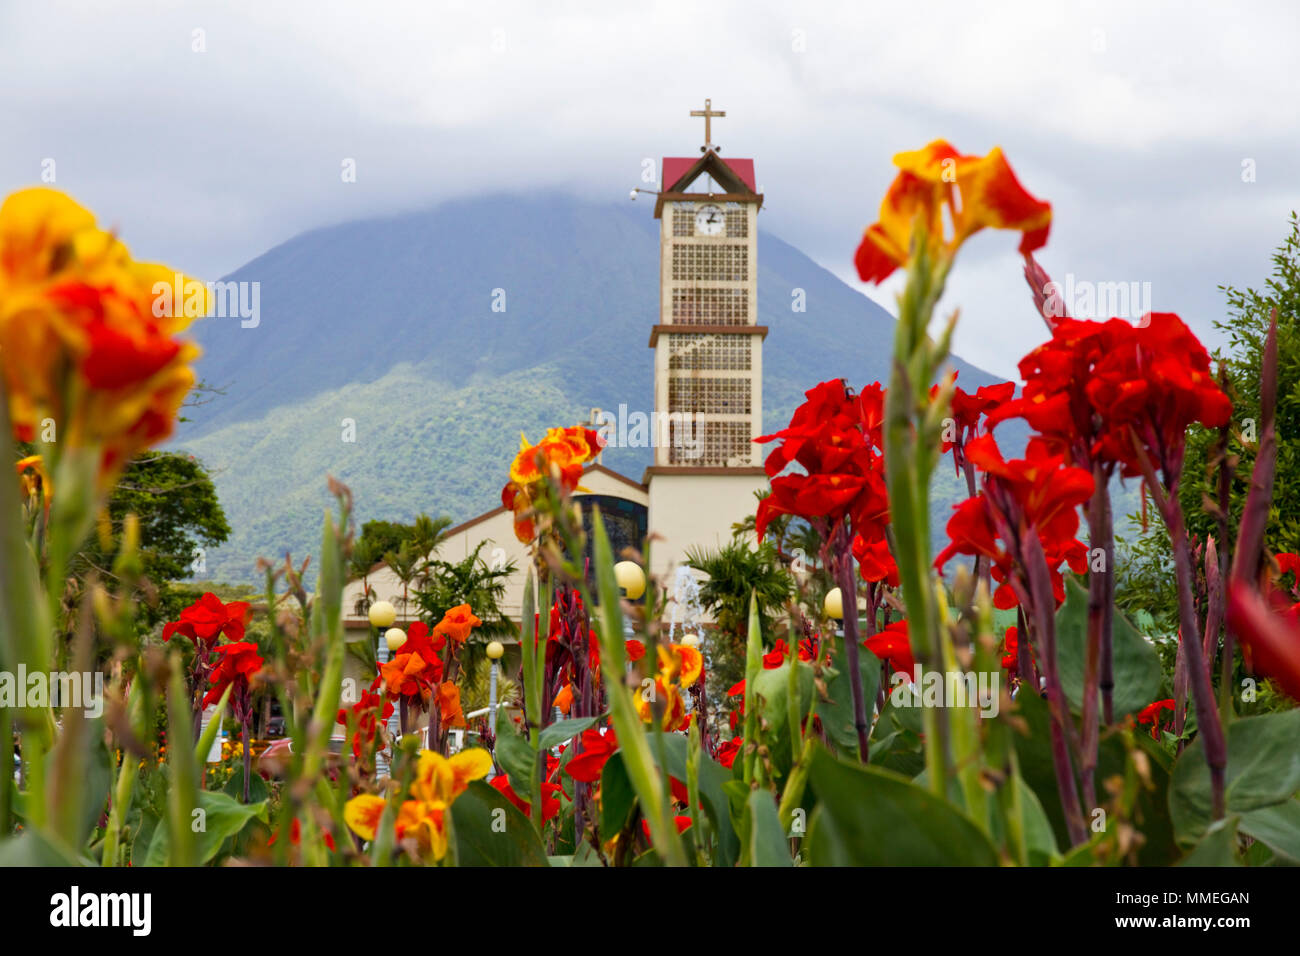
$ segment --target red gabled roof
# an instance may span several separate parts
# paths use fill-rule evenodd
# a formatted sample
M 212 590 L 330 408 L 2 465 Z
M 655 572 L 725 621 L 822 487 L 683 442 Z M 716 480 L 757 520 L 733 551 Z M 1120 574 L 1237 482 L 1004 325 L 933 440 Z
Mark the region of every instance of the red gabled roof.
M 664 157 L 662 163 L 662 183 L 665 191 L 676 191 L 680 181 L 697 165 L 701 163 L 701 157 Z M 713 157 L 724 165 L 752 192 L 757 192 L 753 159 L 739 158 L 724 159 L 716 153 L 712 153 Z

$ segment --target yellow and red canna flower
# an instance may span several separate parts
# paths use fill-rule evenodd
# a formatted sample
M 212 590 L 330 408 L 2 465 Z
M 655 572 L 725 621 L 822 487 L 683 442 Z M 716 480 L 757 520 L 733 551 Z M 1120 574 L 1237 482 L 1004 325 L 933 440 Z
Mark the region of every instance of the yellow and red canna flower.
M 394 824 L 395 836 L 399 842 L 410 836 L 436 861 L 443 859 L 448 849 L 447 815 L 454 800 L 467 789 L 471 780 L 483 778 L 492 769 L 492 756 L 483 748 L 470 748 L 447 758 L 435 752 L 424 750 L 420 752 L 415 779 L 411 786 L 411 799 L 404 800 L 398 809 Z M 344 818 L 349 828 L 364 840 L 373 840 L 386 804 L 383 798 L 366 793 L 350 799 L 345 806 Z
M 52 488 L 47 474 L 44 467 L 42 456 L 38 455 L 32 455 L 20 459 L 16 464 L 16 471 L 19 477 L 21 493 L 25 500 L 34 502 L 38 496 L 43 498 L 47 507 L 52 497 Z
M 945 140 L 936 140 L 919 150 L 895 154 L 893 161 L 899 170 L 882 203 L 878 221 L 868 228 L 854 258 L 861 280 L 879 284 L 898 268 L 908 265 L 918 243 L 925 243 L 931 258 L 952 258 L 965 240 L 984 227 L 1021 231 L 1020 253 L 1027 254 L 1045 245 L 1051 220 L 1051 206 L 1026 192 L 1013 173 L 999 147 L 982 157 L 960 154 Z M 952 234 L 945 237 L 945 222 L 951 222 Z
M 380 796 L 369 794 L 360 794 L 347 801 L 344 808 L 344 820 L 348 827 L 365 841 L 373 840 L 387 802 Z
M 595 431 L 578 426 L 566 428 L 550 428 L 544 437 L 535 445 L 530 445 L 522 433 L 520 449 L 510 468 L 510 480 L 519 485 L 527 485 L 541 480 L 549 474 L 556 478 L 566 491 L 574 490 L 580 481 L 584 464 L 594 459 L 603 446 Z
M 439 623 L 433 628 L 434 637 L 440 636 L 448 638 L 458 643 L 463 643 L 469 636 L 473 628 L 481 626 L 482 621 L 474 615 L 468 603 L 454 607 L 447 611 Z
M 97 228 L 93 215 L 61 192 L 38 187 L 13 193 L 0 207 L 0 373 L 4 376 L 15 437 L 31 442 L 46 417 L 56 423 L 59 447 L 92 449 L 98 456 L 98 491 L 106 491 L 132 456 L 170 436 L 181 403 L 195 381 L 191 365 L 200 352 L 192 343 L 173 337 L 193 319 L 208 312 L 209 298 L 206 288 L 166 267 L 133 261 L 126 247 L 111 234 Z M 179 289 L 184 301 L 171 305 L 172 289 Z
M 595 459 L 604 446 L 597 433 L 580 425 L 567 428 L 551 428 L 537 445 L 530 445 L 526 437 L 521 434 L 520 449 L 511 465 L 509 480 L 502 490 L 502 504 L 515 514 L 514 529 L 518 540 L 530 544 L 536 537 L 536 528 L 531 513 L 548 476 L 555 481 L 563 495 L 578 489 L 585 464 Z
M 633 698 L 636 709 L 643 723 L 650 723 L 653 719 L 653 709 L 656 702 L 661 699 L 665 704 L 661 727 L 666 732 L 684 729 L 689 722 L 681 695 L 676 685 L 666 682 L 662 676 L 656 676 L 651 694 L 648 689 L 633 692 Z
M 468 748 L 457 753 L 448 758 L 429 750 L 421 751 L 411 795 L 426 803 L 442 802 L 449 805 L 467 789 L 471 781 L 485 777 L 490 771 L 493 765 L 491 754 L 483 748 Z
M 667 646 L 660 644 L 658 648 L 661 676 L 668 682 L 687 689 L 699 678 L 703 667 L 702 656 L 697 648 L 683 644 L 672 644 Z

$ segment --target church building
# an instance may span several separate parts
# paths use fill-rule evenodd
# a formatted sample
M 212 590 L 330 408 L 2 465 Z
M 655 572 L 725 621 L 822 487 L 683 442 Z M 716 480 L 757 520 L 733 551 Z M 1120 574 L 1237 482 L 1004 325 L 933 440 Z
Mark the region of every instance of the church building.
M 767 488 L 760 447 L 751 440 L 762 432 L 762 345 L 768 329 L 757 323 L 757 216 L 764 198 L 757 190 L 753 159 L 725 158 L 711 139 L 711 120 L 726 114 L 706 106 L 690 114 L 705 120 L 705 142 L 698 157 L 664 157 L 653 214 L 660 222 L 659 318 L 648 331 L 654 366 L 655 462 L 638 477 L 623 476 L 599 463 L 588 466 L 577 496 L 589 523 L 592 508 L 601 511 L 616 555 L 625 547 L 642 548 L 648 534 L 652 535 L 650 575 L 670 584 L 690 548 L 716 549 L 732 539 L 732 526 L 755 512 L 755 492 Z M 515 539 L 512 512 L 500 506 L 449 529 L 436 555 L 443 561 L 458 562 L 486 542 L 479 556 L 489 564 L 513 561 L 516 569 L 500 609 L 517 621 L 529 563 L 526 547 Z M 399 622 L 415 619 L 417 607 L 402 608 L 402 585 L 388 568 L 379 564 L 365 579 L 350 581 L 343 600 L 347 628 L 354 637 L 367 630 L 365 588 L 398 607 Z M 611 417 L 592 408 L 590 428 Z M 503 462 L 514 450 L 504 449 Z

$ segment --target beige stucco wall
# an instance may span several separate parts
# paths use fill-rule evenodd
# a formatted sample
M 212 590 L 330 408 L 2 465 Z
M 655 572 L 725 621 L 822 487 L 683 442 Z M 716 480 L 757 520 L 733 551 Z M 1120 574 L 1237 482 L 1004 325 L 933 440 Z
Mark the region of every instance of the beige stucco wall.
M 731 541 L 731 526 L 754 513 L 756 506 L 755 491 L 767 486 L 766 477 L 742 473 L 727 475 L 674 474 L 670 472 L 651 474 L 649 486 L 649 529 L 655 539 L 651 548 L 651 573 L 665 581 L 671 581 L 675 568 L 685 562 L 685 553 L 689 548 L 717 549 Z

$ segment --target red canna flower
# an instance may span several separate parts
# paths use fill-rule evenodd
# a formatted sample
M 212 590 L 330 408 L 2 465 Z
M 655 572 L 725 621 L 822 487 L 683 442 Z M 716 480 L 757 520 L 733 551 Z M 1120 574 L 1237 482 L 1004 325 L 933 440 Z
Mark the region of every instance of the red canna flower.
M 541 786 L 542 812 L 542 823 L 547 823 L 560 812 L 561 804 L 556 794 L 562 792 L 560 785 L 556 783 L 544 782 Z M 499 774 L 490 781 L 490 785 L 496 789 L 525 816 L 531 816 L 531 802 L 520 798 L 512 788 L 506 774 Z
M 879 659 L 890 666 L 892 672 L 905 674 L 910 682 L 915 667 L 915 663 L 911 648 L 908 624 L 906 620 L 893 621 L 880 631 L 863 641 L 863 646 Z
M 1136 717 L 1138 724 L 1151 724 L 1151 735 L 1153 739 L 1160 740 L 1161 713 L 1165 711 L 1173 712 L 1175 708 L 1175 703 L 1173 699 L 1166 699 L 1154 702 L 1141 710 Z
M 251 678 L 263 667 L 264 659 L 257 653 L 257 644 L 250 642 L 238 642 L 221 645 L 215 648 L 215 653 L 219 655 L 219 661 L 210 676 L 210 687 L 202 702 L 205 707 L 219 701 L 228 686 L 234 684 L 235 690 L 232 694 L 232 715 L 241 722 L 248 706 L 248 697 Z
M 1064 456 L 1051 454 L 1043 441 L 1031 440 L 1025 459 L 1006 461 L 1002 457 L 991 434 L 973 438 L 965 450 L 969 460 L 984 472 L 984 490 L 956 506 L 946 529 L 951 543 L 938 555 L 934 566 L 941 567 L 957 553 L 989 557 L 994 579 L 1002 583 L 994 595 L 996 607 L 1007 608 L 1018 604 L 1017 582 L 1024 591 L 1023 556 L 1019 551 L 1025 534 L 1037 533 L 1046 555 L 1056 601 L 1064 600 L 1064 582 L 1059 568 L 1064 561 L 1081 574 L 1086 568 L 1086 548 L 1074 538 L 1079 523 L 1078 506 L 1092 497 L 1094 477 L 1084 469 L 1064 466 Z
M 772 517 L 781 514 L 795 515 L 811 521 L 825 520 L 833 525 L 848 516 L 854 532 L 873 542 L 883 536 L 888 519 L 888 500 L 883 471 L 881 424 L 883 419 L 883 391 L 877 383 L 855 396 L 840 379 L 821 383 L 806 393 L 806 401 L 796 409 L 786 429 L 754 439 L 758 443 L 781 442 L 767 457 L 765 466 L 772 492 L 760 502 L 756 517 L 756 533 L 761 540 Z M 792 464 L 800 466 L 802 473 L 785 473 Z
M 290 843 L 294 846 L 299 846 L 301 842 L 301 824 L 299 818 L 295 817 L 291 820 L 290 831 Z M 327 831 L 323 833 L 323 841 L 329 850 L 333 851 L 337 848 L 332 834 Z M 278 839 L 279 834 L 277 831 L 267 842 L 267 847 L 274 846 Z
M 248 602 L 235 601 L 225 604 L 214 593 L 206 592 L 199 600 L 182 610 L 178 621 L 166 623 L 161 637 L 167 642 L 173 634 L 181 634 L 189 638 L 197 644 L 201 642 L 210 647 L 222 635 L 232 642 L 241 642 L 245 634 L 245 626 L 250 616 L 250 606 Z
M 625 648 L 628 660 L 632 662 L 639 661 L 645 655 L 645 646 L 640 640 L 630 639 L 625 642 Z
M 403 698 L 423 711 L 432 697 L 434 685 L 442 682 L 443 668 L 440 652 L 445 646 L 445 638 L 441 636 L 431 637 L 427 625 L 418 620 L 409 627 L 407 639 L 389 661 L 379 665 L 379 675 L 388 699 Z
M 859 564 L 859 572 L 865 581 L 872 583 L 884 581 L 888 587 L 899 587 L 899 575 L 898 568 L 889 546 L 888 540 L 883 537 L 876 541 L 870 543 L 860 536 L 854 536 L 851 552 Z
M 716 755 L 717 762 L 729 769 L 733 768 L 735 759 L 743 746 L 744 742 L 743 737 L 734 737 L 719 746 Z
M 1235 580 L 1230 584 L 1227 614 L 1228 624 L 1252 653 L 1254 665 L 1258 672 L 1274 680 L 1283 691 L 1296 700 L 1300 700 L 1300 605 L 1288 607 L 1287 602 L 1279 592 L 1270 592 L 1268 600 L 1244 581 Z
M 572 757 L 565 766 L 566 772 L 575 780 L 587 783 L 598 783 L 605 764 L 618 749 L 618 742 L 613 728 L 608 728 L 602 733 L 600 728 L 592 727 L 581 734 L 581 752 Z
M 674 822 L 679 835 L 692 825 L 692 818 L 688 815 L 675 815 Z M 642 830 L 647 840 L 652 840 L 651 836 L 648 821 L 642 818 L 641 823 Z
M 364 750 L 368 750 L 372 746 L 380 727 L 386 724 L 395 709 L 392 702 L 376 691 L 380 685 L 381 678 L 377 676 L 368 690 L 362 691 L 361 698 L 349 708 L 338 710 L 336 722 L 347 727 L 350 716 L 356 718 L 357 728 L 352 737 L 352 750 L 354 757 L 360 759 Z

